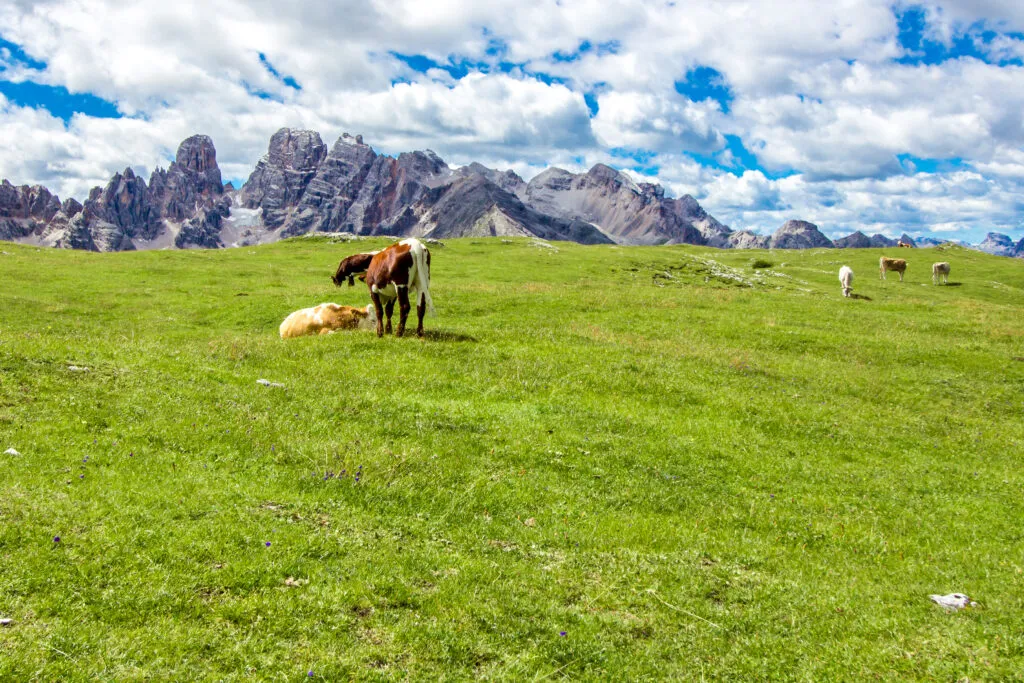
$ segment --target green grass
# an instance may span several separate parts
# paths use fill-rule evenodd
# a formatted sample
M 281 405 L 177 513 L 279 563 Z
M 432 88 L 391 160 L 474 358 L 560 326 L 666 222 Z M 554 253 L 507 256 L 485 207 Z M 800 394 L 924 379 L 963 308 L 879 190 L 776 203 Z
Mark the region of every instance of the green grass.
M 367 246 L 302 238 L 253 249 L 99 254 L 4 245 L 0 260 L 0 450 L 15 447 L 21 456 L 0 456 L 0 616 L 15 620 L 0 632 L 0 680 L 304 680 L 485 679 L 510 680 L 1023 680 L 1024 633 L 1024 263 L 959 249 L 911 251 L 906 281 L 877 279 L 878 250 L 744 252 L 682 247 L 538 247 L 525 240 L 454 240 L 432 250 L 436 317 L 426 319 L 427 338 L 379 339 L 364 331 L 281 341 L 276 327 L 290 311 L 325 301 L 364 306 L 366 287 L 335 289 L 329 279 L 339 259 Z M 927 595 L 963 591 L 982 603 L 978 609 L 946 614 Z M 932 286 L 929 266 L 938 259 L 952 263 L 951 286 Z M 843 263 L 855 269 L 854 299 L 843 299 L 836 272 Z M 286 389 L 260 387 L 257 378 L 283 383 Z M 752 269 L 760 255 L 774 266 Z

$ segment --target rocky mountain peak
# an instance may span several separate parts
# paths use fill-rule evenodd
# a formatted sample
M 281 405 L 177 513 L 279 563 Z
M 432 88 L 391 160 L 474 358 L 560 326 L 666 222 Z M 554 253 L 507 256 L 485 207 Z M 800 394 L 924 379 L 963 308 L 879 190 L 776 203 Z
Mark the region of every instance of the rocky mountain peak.
M 989 232 L 983 241 L 978 245 L 978 249 L 987 253 L 1003 256 L 1015 256 L 1017 252 L 1016 246 L 1011 238 L 1001 233 Z
M 774 233 L 769 242 L 770 248 L 810 248 L 833 247 L 832 242 L 820 232 L 815 224 L 801 220 L 789 220 Z
M 473 162 L 467 166 L 457 169 L 454 173 L 459 176 L 476 175 L 485 178 L 506 191 L 518 196 L 526 194 L 527 185 L 523 179 L 512 170 L 500 171 L 489 168 L 477 162 Z
M 316 169 L 327 155 L 327 148 L 318 132 L 310 130 L 305 130 L 282 128 L 271 137 L 267 155 L 269 163 L 275 167 L 302 170 Z
M 838 248 L 870 248 L 874 246 L 871 239 L 862 232 L 858 230 L 848 236 L 834 240 L 834 246 Z
M 193 135 L 182 142 L 179 146 L 176 154 L 175 163 L 187 170 L 200 174 L 216 169 L 219 176 L 219 170 L 216 160 L 216 151 L 212 139 L 206 135 Z
M 260 161 L 241 190 L 241 202 L 244 207 L 252 209 L 259 208 L 263 210 L 263 219 L 266 226 L 272 229 L 279 227 L 286 221 L 290 211 L 298 202 L 328 154 L 327 149 L 319 134 L 314 131 L 282 128 L 272 136 L 267 153 Z

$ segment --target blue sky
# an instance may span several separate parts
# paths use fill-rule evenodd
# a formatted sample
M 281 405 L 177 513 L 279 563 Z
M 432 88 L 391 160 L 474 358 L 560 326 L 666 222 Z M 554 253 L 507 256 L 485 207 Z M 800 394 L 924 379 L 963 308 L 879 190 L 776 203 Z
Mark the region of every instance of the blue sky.
M 955 1 L 914 3 L 864 0 L 838 8 L 810 0 L 703 2 L 497 0 L 485 6 L 465 0 L 366 2 L 302 2 L 288 8 L 223 1 L 125 4 L 92 0 L 85 15 L 72 0 L 15 1 L 0 12 L 0 175 L 16 183 L 43 183 L 64 196 L 79 196 L 129 164 L 144 172 L 168 163 L 179 140 L 198 131 L 213 136 L 225 178 L 243 182 L 278 127 L 318 129 L 329 144 L 342 132 L 359 133 L 381 153 L 432 148 L 453 165 L 475 161 L 530 177 L 552 164 L 577 172 L 603 162 L 665 186 L 670 194 L 695 196 L 708 211 L 734 228 L 770 232 L 790 218 L 808 219 L 833 236 L 854 231 L 927 234 L 978 241 L 990 230 L 1023 237 L 1020 195 L 1024 163 L 1024 3 Z

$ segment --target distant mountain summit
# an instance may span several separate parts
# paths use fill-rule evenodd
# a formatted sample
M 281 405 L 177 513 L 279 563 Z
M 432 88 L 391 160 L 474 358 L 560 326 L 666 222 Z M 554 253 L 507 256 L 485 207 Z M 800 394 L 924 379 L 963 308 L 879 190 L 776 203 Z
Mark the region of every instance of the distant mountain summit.
M 1015 244 L 1010 237 L 999 233 L 994 233 L 990 232 L 982 242 L 978 245 L 978 249 L 987 253 L 996 255 L 1013 257 L 1024 256 L 1024 238 L 1019 242 Z
M 603 164 L 597 164 L 585 174 L 573 174 L 560 168 L 550 168 L 537 176 L 526 186 L 525 201 L 536 210 L 567 219 L 587 221 L 617 242 L 625 244 L 673 244 L 678 243 L 707 244 L 712 238 L 723 245 L 730 230 L 705 212 L 693 198 L 687 195 L 680 199 L 666 198 L 660 185 L 634 182 L 629 176 Z
M 769 241 L 770 248 L 793 249 L 824 248 L 833 248 L 833 243 L 820 232 L 817 225 L 801 220 L 789 220 L 775 232 Z
M 790 219 L 771 235 L 733 230 L 713 217 L 690 195 L 668 198 L 662 185 L 640 182 L 603 163 L 582 174 L 551 167 L 527 182 L 512 170 L 494 170 L 476 162 L 452 170 L 433 150 L 407 152 L 394 157 L 377 153 L 358 136 L 343 134 L 329 149 L 317 131 L 283 128 L 272 135 L 267 149 L 240 190 L 223 183 L 212 139 L 200 134 L 182 141 L 169 168 L 154 170 L 147 182 L 130 168 L 114 174 L 105 186 L 93 188 L 83 203 L 70 198 L 62 202 L 45 187 L 0 184 L 0 238 L 33 244 L 100 251 L 163 248 L 211 248 L 263 243 L 291 236 L 322 232 L 348 232 L 360 235 L 443 237 L 488 236 L 527 236 L 592 244 L 662 245 L 682 243 L 744 249 L 866 248 L 895 246 L 897 241 L 879 234 L 869 237 L 860 231 L 832 242 L 811 222 Z M 1005 236 L 992 232 L 980 248 L 1001 255 L 1024 256 L 1024 240 L 1017 244 Z M 922 246 L 936 242 L 923 237 Z

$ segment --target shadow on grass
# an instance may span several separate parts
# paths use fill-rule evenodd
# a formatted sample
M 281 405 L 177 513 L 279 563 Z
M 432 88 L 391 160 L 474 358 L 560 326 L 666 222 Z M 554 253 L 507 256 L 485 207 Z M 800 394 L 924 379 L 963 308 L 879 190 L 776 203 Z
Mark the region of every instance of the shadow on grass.
M 859 300 L 872 301 L 872 299 L 868 296 L 856 293 L 851 293 L 850 298 L 856 299 Z
M 429 329 L 424 331 L 423 338 L 428 341 L 437 342 L 477 342 L 478 340 L 474 337 L 456 332 L 441 330 L 433 330 Z
M 945 283 L 940 285 L 940 286 L 949 287 L 958 287 L 962 286 L 962 282 L 947 282 Z

